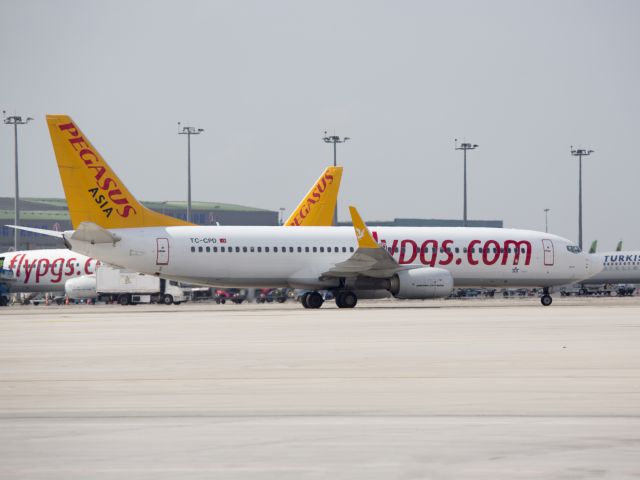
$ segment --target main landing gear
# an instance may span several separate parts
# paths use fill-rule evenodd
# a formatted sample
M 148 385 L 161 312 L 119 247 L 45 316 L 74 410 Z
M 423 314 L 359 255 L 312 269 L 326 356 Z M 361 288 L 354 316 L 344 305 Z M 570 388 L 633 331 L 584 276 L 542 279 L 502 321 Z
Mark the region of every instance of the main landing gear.
M 348 290 L 335 292 L 335 301 L 338 308 L 354 308 L 357 303 L 357 297 L 355 293 Z M 304 294 L 301 298 L 301 302 L 304 308 L 317 309 L 323 305 L 324 301 L 322 296 L 319 292 L 313 291 Z
M 306 292 L 301 298 L 301 302 L 304 308 L 317 309 L 321 307 L 324 302 L 324 300 L 321 294 L 315 291 L 310 292 Z
M 552 298 L 549 293 L 549 289 L 548 288 L 544 288 L 543 290 L 543 294 L 540 299 L 543 306 L 550 306 L 552 303 Z

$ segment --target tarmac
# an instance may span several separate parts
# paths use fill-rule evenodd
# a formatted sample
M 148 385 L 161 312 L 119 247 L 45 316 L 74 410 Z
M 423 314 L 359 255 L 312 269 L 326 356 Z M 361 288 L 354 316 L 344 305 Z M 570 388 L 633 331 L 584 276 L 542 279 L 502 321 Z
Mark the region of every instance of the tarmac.
M 440 300 L 419 302 L 363 301 L 354 310 L 340 310 L 329 304 L 320 310 L 306 310 L 296 304 L 273 305 L 87 306 L 9 307 L 0 309 L 0 479 L 442 479 L 615 479 L 640 478 L 640 298 L 555 298 L 552 307 L 542 307 L 537 299 Z

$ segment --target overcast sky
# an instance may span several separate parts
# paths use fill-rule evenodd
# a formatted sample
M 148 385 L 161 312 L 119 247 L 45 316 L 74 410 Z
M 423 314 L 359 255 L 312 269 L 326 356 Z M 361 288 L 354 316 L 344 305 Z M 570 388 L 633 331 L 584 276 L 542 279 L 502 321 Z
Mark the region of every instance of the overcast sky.
M 577 240 L 578 160 L 570 156 L 570 145 L 596 150 L 584 163 L 584 245 L 597 237 L 600 249 L 612 249 L 620 238 L 627 249 L 640 248 L 640 166 L 636 144 L 640 130 L 640 2 L 636 1 L 265 1 L 48 1 L 0 0 L 1 42 L 0 109 L 36 119 L 21 131 L 21 195 L 41 197 L 64 196 L 43 115 L 64 112 L 73 118 L 137 197 L 146 200 L 186 200 L 186 137 L 177 135 L 178 120 L 207 130 L 192 142 L 193 198 L 290 211 L 333 156 L 331 146 L 322 142 L 323 131 L 352 138 L 338 149 L 339 162 L 345 166 L 338 216 L 348 219 L 347 204 L 356 204 L 366 218 L 383 220 L 397 217 L 458 218 L 462 216 L 462 153 L 454 151 L 454 137 L 481 145 L 469 155 L 469 218 L 502 219 L 508 227 L 544 230 L 544 209 L 549 207 L 549 231 Z M 1 196 L 13 196 L 13 148 L 11 127 L 0 125 Z

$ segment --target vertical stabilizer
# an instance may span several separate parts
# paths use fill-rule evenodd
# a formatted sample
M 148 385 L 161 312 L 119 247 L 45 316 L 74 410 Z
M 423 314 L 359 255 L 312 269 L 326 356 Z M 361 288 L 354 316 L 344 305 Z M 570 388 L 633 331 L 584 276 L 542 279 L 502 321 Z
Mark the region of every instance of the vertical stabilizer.
M 193 224 L 152 211 L 141 205 L 68 115 L 47 115 L 47 121 L 56 158 L 67 201 L 73 227 L 77 229 L 81 222 L 92 222 L 104 228 L 130 228 L 160 226 L 184 226 Z
M 342 173 L 342 167 L 335 167 L 331 166 L 326 168 L 322 174 L 290 216 L 284 223 L 285 226 L 331 226 L 333 222 L 333 216 L 337 201 Z

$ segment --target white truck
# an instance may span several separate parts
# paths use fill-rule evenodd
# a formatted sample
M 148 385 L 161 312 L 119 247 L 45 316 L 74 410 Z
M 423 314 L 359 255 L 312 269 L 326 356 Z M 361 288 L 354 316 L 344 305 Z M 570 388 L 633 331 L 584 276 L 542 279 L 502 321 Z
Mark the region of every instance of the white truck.
M 65 291 L 70 299 L 81 299 L 96 298 L 108 301 L 116 301 L 122 305 L 141 303 L 162 303 L 166 305 L 177 304 L 187 301 L 187 297 L 177 282 L 165 280 L 158 277 L 128 271 L 106 265 L 101 265 L 96 268 L 95 274 L 68 280 L 65 285 Z

